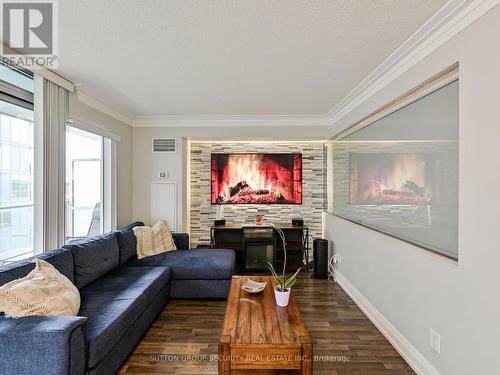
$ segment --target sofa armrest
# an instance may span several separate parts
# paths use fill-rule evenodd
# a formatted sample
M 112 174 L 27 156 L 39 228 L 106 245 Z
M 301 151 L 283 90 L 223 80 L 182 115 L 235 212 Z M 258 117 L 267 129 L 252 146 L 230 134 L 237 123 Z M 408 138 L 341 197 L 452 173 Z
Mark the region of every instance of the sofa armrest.
M 172 233 L 173 239 L 176 246 L 178 250 L 185 250 L 189 249 L 189 235 L 186 233 Z
M 27 317 L 18 319 L 2 317 L 0 319 L 0 340 L 1 344 L 0 355 L 0 374 L 14 374 L 79 375 L 85 374 L 86 360 L 85 324 L 88 319 L 84 317 L 66 316 Z

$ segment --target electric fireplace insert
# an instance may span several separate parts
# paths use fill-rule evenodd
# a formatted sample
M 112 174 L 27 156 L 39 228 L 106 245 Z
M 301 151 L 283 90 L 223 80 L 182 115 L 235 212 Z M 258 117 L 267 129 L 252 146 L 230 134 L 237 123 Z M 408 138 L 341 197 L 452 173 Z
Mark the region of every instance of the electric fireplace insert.
M 276 154 L 236 153 L 234 154 L 211 154 L 211 204 L 302 204 L 302 154 Z

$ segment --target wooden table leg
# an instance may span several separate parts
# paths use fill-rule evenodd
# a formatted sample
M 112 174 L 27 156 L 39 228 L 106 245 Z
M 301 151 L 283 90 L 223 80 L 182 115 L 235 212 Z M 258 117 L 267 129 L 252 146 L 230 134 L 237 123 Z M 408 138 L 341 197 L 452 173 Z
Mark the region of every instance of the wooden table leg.
M 218 374 L 220 375 L 230 375 L 231 373 L 230 347 L 230 336 L 221 336 L 219 340 L 219 351 Z
M 309 337 L 309 340 L 303 340 L 307 342 L 302 342 L 302 359 L 301 368 L 302 366 L 301 373 L 303 375 L 312 375 L 313 367 L 313 351 L 312 349 L 313 347 Z

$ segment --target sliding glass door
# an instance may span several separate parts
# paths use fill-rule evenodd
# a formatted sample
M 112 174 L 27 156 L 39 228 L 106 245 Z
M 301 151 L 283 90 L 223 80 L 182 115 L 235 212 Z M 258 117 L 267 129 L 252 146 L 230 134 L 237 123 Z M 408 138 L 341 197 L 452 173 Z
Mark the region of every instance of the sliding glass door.
M 66 140 L 66 213 L 66 233 L 67 241 L 77 238 L 82 238 L 96 235 L 103 232 L 103 168 L 103 137 L 68 125 Z
M 113 141 L 106 137 L 74 126 L 67 126 L 66 141 L 66 243 L 79 238 L 91 237 L 108 231 L 115 227 L 115 206 L 114 202 L 115 196 L 114 182 L 115 160 L 114 153 L 115 147 Z M 89 126 L 79 122 L 80 126 Z

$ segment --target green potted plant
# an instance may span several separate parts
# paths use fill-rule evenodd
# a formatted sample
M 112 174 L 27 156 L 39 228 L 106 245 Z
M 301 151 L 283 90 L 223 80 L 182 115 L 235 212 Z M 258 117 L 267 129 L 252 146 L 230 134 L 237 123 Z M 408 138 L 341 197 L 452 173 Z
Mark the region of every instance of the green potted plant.
M 288 305 L 291 289 L 296 282 L 301 269 L 300 267 L 291 277 L 287 278 L 286 275 L 286 243 L 284 234 L 282 230 L 274 225 L 273 226 L 274 228 L 280 236 L 283 244 L 283 251 L 284 255 L 282 275 L 277 274 L 272 263 L 268 261 L 266 261 L 268 267 L 271 273 L 275 280 L 276 284 L 274 289 L 276 300 L 277 305 L 284 307 Z

